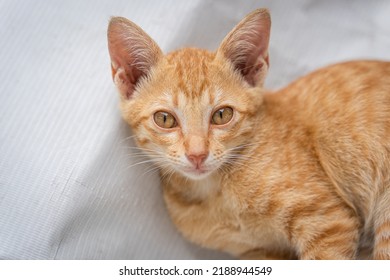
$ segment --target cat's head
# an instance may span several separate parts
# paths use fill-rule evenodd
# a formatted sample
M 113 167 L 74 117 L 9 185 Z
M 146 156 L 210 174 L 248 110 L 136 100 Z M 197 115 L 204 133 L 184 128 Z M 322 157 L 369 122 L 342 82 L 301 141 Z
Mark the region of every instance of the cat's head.
M 177 172 L 190 179 L 202 179 L 219 170 L 227 164 L 233 164 L 240 157 L 240 152 L 250 141 L 262 100 L 261 88 L 268 68 L 268 46 L 270 34 L 270 17 L 267 10 L 259 9 L 246 16 L 225 38 L 215 53 L 203 50 L 186 48 L 164 55 L 158 46 L 141 28 L 124 18 L 112 18 L 108 28 L 108 43 L 111 60 L 113 78 L 120 94 L 123 117 L 131 126 L 136 138 L 138 146 L 151 156 L 162 169 Z

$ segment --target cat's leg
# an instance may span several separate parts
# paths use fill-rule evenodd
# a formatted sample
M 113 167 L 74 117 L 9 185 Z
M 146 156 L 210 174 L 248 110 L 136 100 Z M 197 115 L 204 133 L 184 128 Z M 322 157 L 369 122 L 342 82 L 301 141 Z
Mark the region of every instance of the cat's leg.
M 314 216 L 310 219 L 305 219 L 296 225 L 296 229 L 294 233 L 295 247 L 297 251 L 299 259 L 323 260 L 334 259 L 338 260 L 347 259 L 355 259 L 357 254 L 359 239 L 359 219 L 355 216 L 351 216 L 349 212 L 341 210 L 328 215 Z
M 374 235 L 375 233 L 374 242 L 374 259 L 390 260 L 390 187 L 388 187 L 379 197 L 375 207 L 374 218 Z
M 255 248 L 257 249 L 250 250 L 240 255 L 240 259 L 247 260 L 290 260 L 297 259 L 297 258 L 292 252 L 282 251 L 284 252 L 266 250 L 261 248 Z

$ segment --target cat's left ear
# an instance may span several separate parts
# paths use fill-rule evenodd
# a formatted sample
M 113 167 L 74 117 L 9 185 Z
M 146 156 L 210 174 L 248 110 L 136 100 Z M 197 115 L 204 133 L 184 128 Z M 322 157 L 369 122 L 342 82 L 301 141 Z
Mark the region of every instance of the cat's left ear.
M 217 52 L 217 57 L 223 57 L 229 61 L 233 66 L 235 71 L 239 72 L 247 83 L 252 86 L 262 86 L 269 66 L 268 48 L 270 35 L 271 22 L 270 15 L 267 9 L 258 9 L 247 15 L 241 22 L 239 22 L 236 26 L 223 40 Z
M 112 75 L 115 83 L 120 93 L 122 98 L 127 99 L 131 98 L 133 93 L 140 81 L 148 75 L 152 67 L 156 65 L 163 55 L 161 50 L 151 37 L 138 26 L 125 18 L 119 17 L 113 17 L 110 21 L 107 34 L 108 36 L 108 45 L 111 61 Z

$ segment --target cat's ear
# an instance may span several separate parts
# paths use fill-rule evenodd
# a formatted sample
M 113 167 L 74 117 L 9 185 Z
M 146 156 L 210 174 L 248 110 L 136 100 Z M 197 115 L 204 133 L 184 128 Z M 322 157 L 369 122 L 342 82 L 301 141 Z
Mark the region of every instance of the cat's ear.
M 142 29 L 132 22 L 122 17 L 113 17 L 110 21 L 107 34 L 108 36 L 108 45 L 111 61 L 112 73 L 113 79 L 122 97 L 128 100 L 132 95 L 136 87 L 136 86 L 143 77 L 147 76 L 150 70 L 159 60 L 163 55 L 161 50 L 158 46 Z
M 270 34 L 271 22 L 270 15 L 267 9 L 258 9 L 249 14 L 240 22 L 236 26 L 223 40 L 217 52 L 217 57 L 222 56 L 231 62 L 235 70 L 239 72 L 245 80 L 248 83 L 252 86 L 261 86 L 263 82 L 268 69 L 269 63 L 268 49 Z

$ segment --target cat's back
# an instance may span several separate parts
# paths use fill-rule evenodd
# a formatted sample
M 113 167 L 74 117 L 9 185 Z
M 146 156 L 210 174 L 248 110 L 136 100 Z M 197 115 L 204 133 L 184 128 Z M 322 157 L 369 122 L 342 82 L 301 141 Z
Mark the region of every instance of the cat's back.
M 370 61 L 357 61 L 333 65 L 314 72 L 298 80 L 275 94 L 272 98 L 278 100 L 287 113 L 294 116 L 291 121 L 300 122 L 311 138 L 321 165 L 343 198 L 351 204 L 359 213 L 362 217 L 369 218 L 376 196 L 382 192 L 384 188 L 389 188 L 390 178 L 389 172 L 390 168 L 390 62 Z
M 345 109 L 349 112 L 355 111 L 359 108 L 375 109 L 368 106 L 376 106 L 380 100 L 388 101 L 390 97 L 390 62 L 369 60 L 366 61 L 353 61 L 336 64 L 325 67 L 313 72 L 298 79 L 278 92 L 281 97 L 296 105 L 298 109 L 307 108 L 304 112 L 313 116 L 326 117 L 332 117 L 332 113 L 340 112 L 339 107 L 343 105 L 348 105 L 349 107 Z

